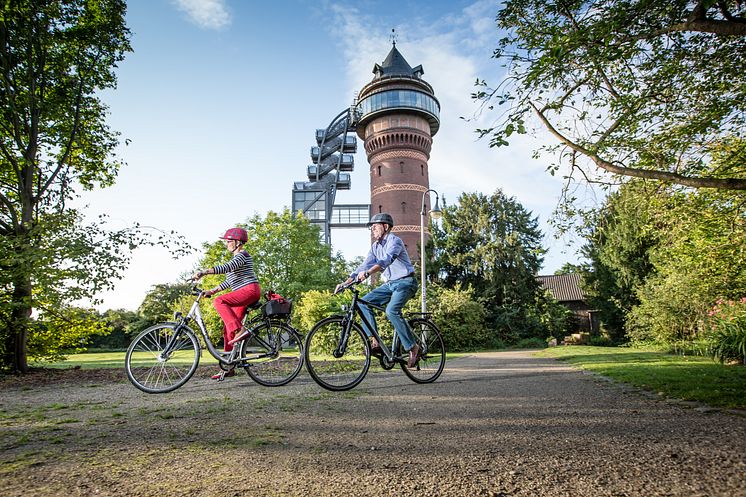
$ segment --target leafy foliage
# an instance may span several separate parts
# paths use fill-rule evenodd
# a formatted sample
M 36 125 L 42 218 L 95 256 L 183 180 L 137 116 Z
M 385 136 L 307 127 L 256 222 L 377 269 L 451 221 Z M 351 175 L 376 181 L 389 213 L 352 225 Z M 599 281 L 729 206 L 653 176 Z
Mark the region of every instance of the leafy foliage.
M 494 342 L 494 337 L 490 334 L 486 324 L 487 312 L 483 304 L 476 298 L 474 290 L 470 288 L 464 288 L 458 283 L 452 288 L 445 288 L 438 285 L 428 285 L 428 311 L 433 313 L 433 320 L 441 332 L 447 351 L 459 351 L 500 345 Z
M 131 49 L 125 19 L 126 6 L 123 0 L 72 0 L 58 3 L 17 0 L 4 3 L 0 15 L 0 268 L 0 341 L 0 369 L 28 370 L 27 351 L 41 357 L 57 357 L 64 348 L 76 346 L 101 328 L 89 313 L 76 308 L 73 302 L 85 299 L 96 301 L 96 295 L 121 277 L 133 249 L 142 244 L 166 244 L 175 238 L 153 235 L 137 227 L 113 231 L 107 229 L 105 218 L 83 226 L 81 214 L 66 205 L 82 190 L 112 185 L 122 162 L 114 154 L 119 135 L 106 125 L 107 108 L 99 99 L 100 91 L 116 87 L 115 67 Z
M 573 331 L 573 327 L 575 323 L 575 316 L 568 308 L 557 301 L 548 290 L 543 293 L 537 292 L 534 305 L 532 309 L 535 312 L 528 314 L 532 317 L 531 321 L 538 321 L 545 332 L 547 337 L 553 337 L 559 340 Z
M 191 285 L 187 283 L 178 283 L 176 284 L 160 284 L 154 285 L 146 295 L 138 310 L 138 314 L 140 318 L 152 325 L 162 321 L 171 320 L 175 305 L 185 295 L 189 294 Z
M 142 318 L 139 313 L 132 311 L 122 309 L 108 310 L 99 316 L 100 320 L 106 328 L 101 332 L 89 338 L 89 346 L 94 348 L 109 349 L 123 349 L 127 348 L 134 336 L 152 324 L 151 322 Z
M 714 307 L 708 314 L 707 326 L 704 333 L 708 354 L 721 362 L 734 360 L 746 365 L 746 296 L 737 301 L 731 300 L 727 301 L 719 300 Z
M 476 131 L 483 137 L 489 137 L 491 146 L 506 146 L 514 133 L 527 133 L 535 122 L 553 134 L 564 146 L 559 158 L 581 171 L 588 181 L 607 180 L 594 174 L 596 166 L 612 174 L 662 180 L 695 187 L 746 190 L 746 167 L 742 160 L 725 160 L 717 170 L 709 167 L 717 150 L 738 144 L 726 153 L 735 158 L 739 153 L 746 123 L 746 75 L 746 3 L 735 1 L 673 0 L 659 3 L 646 0 L 596 0 L 587 2 L 558 0 L 507 0 L 497 15 L 497 26 L 504 34 L 493 54 L 507 69 L 506 77 L 494 89 L 478 78 L 473 96 L 489 112 L 497 110 L 494 124 Z M 559 165 L 547 168 L 553 175 Z
M 475 295 L 488 310 L 487 323 L 496 330 L 496 338 L 506 341 L 514 341 L 523 337 L 543 335 L 540 329 L 528 321 L 529 309 L 533 306 L 538 284 L 535 278 L 541 266 L 544 250 L 541 245 L 542 234 L 538 227 L 538 221 L 513 198 L 509 198 L 499 190 L 488 197 L 480 193 L 464 194 L 459 197 L 457 206 L 444 206 L 442 225 L 432 227 L 433 262 L 428 265 L 429 277 L 445 287 L 453 288 L 458 283 L 473 289 Z
M 616 192 L 607 197 L 605 205 L 586 220 L 589 227 L 586 233 L 588 242 L 583 248 L 583 254 L 589 261 L 589 267 L 582 272 L 584 288 L 590 305 L 599 311 L 605 334 L 614 342 L 625 342 L 625 326 L 627 314 L 640 302 L 637 293 L 654 270 L 649 254 L 659 243 L 659 227 L 654 224 L 648 199 L 657 194 L 657 186 L 633 181 L 625 184 Z
M 305 334 L 320 320 L 329 316 L 342 313 L 342 306 L 350 303 L 350 299 L 347 293 L 335 295 L 329 290 L 310 290 L 305 292 L 299 302 L 294 309 L 293 322 L 295 327 L 300 331 Z
M 656 270 L 636 292 L 640 302 L 630 313 L 628 319 L 628 334 L 634 341 L 652 341 L 664 343 L 695 339 L 700 330 L 711 303 L 719 299 L 737 299 L 746 294 L 746 236 L 745 196 L 737 192 L 703 190 L 696 192 L 677 192 L 665 191 L 649 199 L 656 215 L 653 221 L 660 232 L 660 242 L 649 256 Z
M 745 195 L 737 191 L 707 189 L 689 190 L 636 180 L 627 183 L 607 198 L 606 205 L 589 221 L 588 242 L 584 249 L 590 261 L 584 280 L 592 304 L 600 310 L 604 326 L 615 341 L 626 339 L 636 343 L 656 343 L 684 349 L 701 338 L 707 313 L 713 302 L 719 299 L 737 299 L 746 293 L 746 245 L 742 242 L 746 238 Z

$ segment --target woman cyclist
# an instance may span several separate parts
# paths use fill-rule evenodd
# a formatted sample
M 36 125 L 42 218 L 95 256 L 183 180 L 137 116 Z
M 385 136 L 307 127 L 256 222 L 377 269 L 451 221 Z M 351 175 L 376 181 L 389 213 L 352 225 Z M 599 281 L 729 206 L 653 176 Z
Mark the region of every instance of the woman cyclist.
M 253 260 L 247 251 L 242 248 L 248 240 L 248 233 L 243 227 L 229 228 L 221 238 L 225 242 L 226 248 L 233 256 L 231 260 L 224 264 L 196 272 L 193 277 L 196 280 L 207 274 L 226 274 L 225 280 L 217 287 L 203 292 L 205 296 L 210 296 L 216 293 L 230 288 L 231 291 L 215 298 L 214 307 L 224 322 L 224 349 L 227 353 L 233 349 L 233 344 L 244 337 L 236 337 L 242 325 L 242 321 L 247 311 L 247 307 L 260 299 L 261 291 L 253 266 Z M 234 376 L 236 371 L 232 369 L 226 373 L 225 377 Z M 221 374 L 212 375 L 212 379 L 221 379 Z

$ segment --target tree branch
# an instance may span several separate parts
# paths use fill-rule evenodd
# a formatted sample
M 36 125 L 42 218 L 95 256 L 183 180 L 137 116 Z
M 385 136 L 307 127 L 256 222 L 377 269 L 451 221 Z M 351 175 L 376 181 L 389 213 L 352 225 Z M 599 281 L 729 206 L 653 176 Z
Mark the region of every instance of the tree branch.
M 603 159 L 595 153 L 578 144 L 573 142 L 559 132 L 533 102 L 529 102 L 539 118 L 549 131 L 564 144 L 573 150 L 584 155 L 592 160 L 600 168 L 608 172 L 619 175 L 659 180 L 696 188 L 713 188 L 731 190 L 746 190 L 746 179 L 732 178 L 713 178 L 693 177 L 671 172 L 642 169 L 616 165 Z
M 689 31 L 709 33 L 724 36 L 746 36 L 746 23 L 734 21 L 707 19 L 697 19 L 699 20 L 688 21 L 672 25 L 668 28 L 657 32 L 654 34 L 665 34 L 671 32 L 689 32 Z

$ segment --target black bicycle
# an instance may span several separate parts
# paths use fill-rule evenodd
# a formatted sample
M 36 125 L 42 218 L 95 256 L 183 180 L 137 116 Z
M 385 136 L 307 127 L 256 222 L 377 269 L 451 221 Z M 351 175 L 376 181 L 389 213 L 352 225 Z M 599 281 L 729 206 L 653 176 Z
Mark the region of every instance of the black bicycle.
M 316 323 L 307 336 L 304 351 L 306 367 L 313 379 L 323 388 L 334 391 L 348 390 L 359 384 L 367 374 L 371 363 L 371 350 L 369 341 L 357 319 L 358 317 L 370 330 L 380 345 L 382 352 L 378 358 L 383 369 L 390 371 L 397 363 L 410 379 L 417 383 L 429 383 L 435 381 L 443 371 L 446 358 L 446 353 L 441 334 L 437 327 L 430 319 L 430 313 L 414 313 L 404 317 L 410 327 L 420 348 L 419 360 L 414 367 L 407 367 L 408 352 L 402 347 L 396 332 L 389 347 L 386 345 L 376 330 L 361 312 L 360 303 L 380 312 L 385 311 L 383 307 L 366 301 L 359 296 L 359 291 L 355 287 L 357 282 L 341 286 L 339 291 L 350 290 L 353 295 L 352 304 L 345 309 L 345 314 L 328 317 Z
M 218 360 L 218 364 L 224 373 L 236 367 L 243 368 L 252 379 L 263 386 L 282 386 L 293 380 L 301 370 L 303 362 L 303 338 L 289 323 L 290 301 L 279 304 L 274 300 L 250 306 L 248 310 L 262 310 L 251 317 L 248 312 L 236 343 L 231 352 L 219 352 L 210 340 L 199 306 L 203 293 L 197 286 L 193 286 L 191 291 L 196 298 L 186 316 L 177 311 L 175 321 L 157 324 L 141 332 L 130 344 L 125 357 L 126 375 L 134 386 L 147 393 L 165 393 L 177 389 L 190 379 L 198 367 L 201 350 L 198 335 L 189 327 L 192 322 L 196 323 L 209 353 Z

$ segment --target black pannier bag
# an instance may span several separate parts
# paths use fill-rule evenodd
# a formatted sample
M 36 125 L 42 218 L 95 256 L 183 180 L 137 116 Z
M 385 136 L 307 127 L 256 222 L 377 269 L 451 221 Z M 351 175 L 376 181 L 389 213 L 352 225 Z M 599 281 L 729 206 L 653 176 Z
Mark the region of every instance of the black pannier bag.
M 264 316 L 286 316 L 290 314 L 292 310 L 292 300 L 285 299 L 284 297 L 269 290 L 265 295 L 267 302 L 262 308 L 262 312 Z

